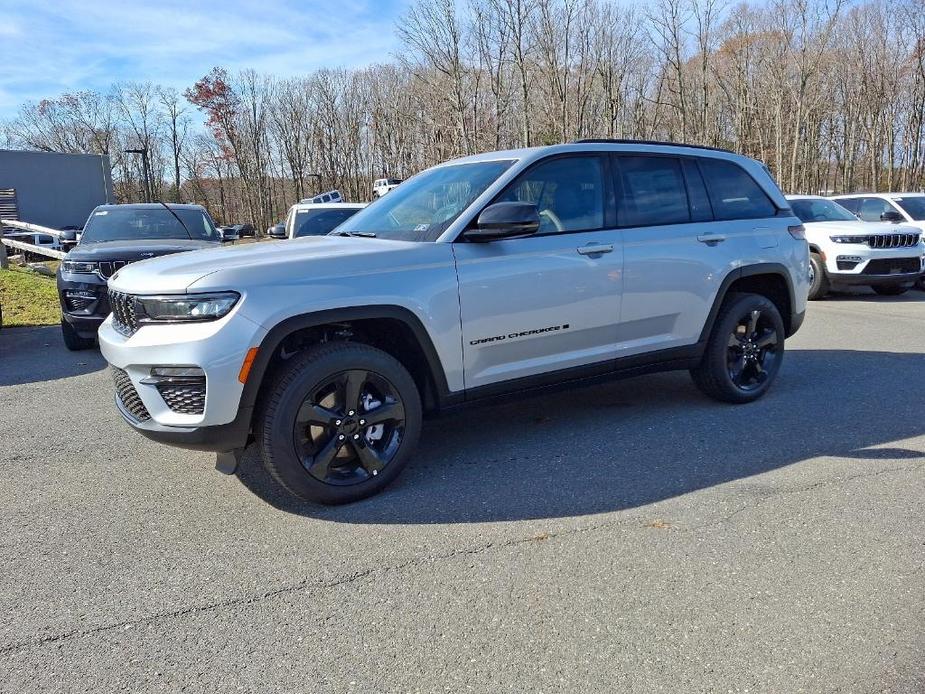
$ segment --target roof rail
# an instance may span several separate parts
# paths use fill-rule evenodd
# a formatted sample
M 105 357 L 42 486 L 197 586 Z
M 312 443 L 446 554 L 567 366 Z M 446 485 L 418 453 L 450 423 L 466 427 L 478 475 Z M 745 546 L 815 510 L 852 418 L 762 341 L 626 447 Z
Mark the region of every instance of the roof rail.
M 587 138 L 574 141 L 574 144 L 615 144 L 648 145 L 683 147 L 723 152 L 733 154 L 738 154 L 728 149 L 704 145 L 683 143 L 666 141 L 627 139 Z

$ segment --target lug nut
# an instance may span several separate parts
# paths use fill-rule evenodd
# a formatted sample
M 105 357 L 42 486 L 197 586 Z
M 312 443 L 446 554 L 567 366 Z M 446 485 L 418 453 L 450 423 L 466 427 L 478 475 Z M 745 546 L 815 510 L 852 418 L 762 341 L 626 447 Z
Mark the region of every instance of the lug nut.
M 342 420 L 338 419 L 335 421 L 335 425 L 337 426 L 341 426 L 342 422 Z
M 345 439 L 345 435 L 341 434 L 338 436 L 338 440 L 343 440 Z
M 366 420 L 364 419 L 360 419 L 359 424 L 362 426 L 366 424 Z
M 353 416 L 355 413 L 355 411 L 351 410 L 348 413 L 349 416 Z
M 354 440 L 358 440 L 360 438 L 359 435 L 360 434 L 354 434 L 353 437 Z

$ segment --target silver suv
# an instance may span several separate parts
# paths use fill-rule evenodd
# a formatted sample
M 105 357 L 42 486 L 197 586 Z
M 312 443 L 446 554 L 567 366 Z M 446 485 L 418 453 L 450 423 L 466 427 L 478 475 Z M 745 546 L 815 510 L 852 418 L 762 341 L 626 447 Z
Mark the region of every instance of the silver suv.
M 350 502 L 380 491 L 402 471 L 417 444 L 423 414 L 487 398 L 585 378 L 689 368 L 696 386 L 713 398 L 732 403 L 751 402 L 766 393 L 781 366 L 785 341 L 803 322 L 809 284 L 809 256 L 803 228 L 762 163 L 729 152 L 690 146 L 629 141 L 583 141 L 566 145 L 489 153 L 450 161 L 420 173 L 325 236 L 196 252 L 136 263 L 121 269 L 110 281 L 112 313 L 98 333 L 102 351 L 112 366 L 120 413 L 140 433 L 166 444 L 218 452 L 218 468 L 232 473 L 241 450 L 254 438 L 273 477 L 296 496 L 324 503 Z

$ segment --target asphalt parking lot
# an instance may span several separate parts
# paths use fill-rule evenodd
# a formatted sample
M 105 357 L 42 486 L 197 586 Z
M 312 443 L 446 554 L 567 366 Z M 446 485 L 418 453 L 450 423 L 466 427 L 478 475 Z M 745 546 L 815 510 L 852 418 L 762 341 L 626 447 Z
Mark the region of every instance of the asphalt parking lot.
M 276 496 L 251 449 L 238 478 L 215 473 L 212 456 L 159 446 L 135 434 L 121 421 L 111 402 L 111 384 L 98 352 L 65 352 L 57 328 L 0 330 L 0 692 L 150 691 L 421 692 L 923 692 L 925 683 L 925 293 L 888 300 L 868 293 L 813 303 L 804 328 L 791 340 L 779 380 L 764 401 L 740 407 L 712 403 L 694 389 L 685 373 L 661 374 L 462 412 L 428 423 L 417 459 L 386 494 L 348 507 L 323 508 Z

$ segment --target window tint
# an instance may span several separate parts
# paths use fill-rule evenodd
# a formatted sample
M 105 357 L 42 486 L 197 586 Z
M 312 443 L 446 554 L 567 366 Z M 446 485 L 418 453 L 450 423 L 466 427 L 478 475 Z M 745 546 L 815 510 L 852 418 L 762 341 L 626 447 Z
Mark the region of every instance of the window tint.
M 925 197 L 906 197 L 904 198 L 898 198 L 894 199 L 894 203 L 898 205 L 915 221 L 921 221 L 925 220 Z
M 670 157 L 640 156 L 620 156 L 618 160 L 618 172 L 620 183 L 617 201 L 617 217 L 619 226 L 641 226 L 686 223 L 691 220 L 685 184 L 680 161 Z
M 317 236 L 327 234 L 360 210 L 356 208 L 327 208 L 321 209 L 298 210 L 295 215 L 293 239 L 308 236 Z
M 730 162 L 709 158 L 701 158 L 699 162 L 709 193 L 715 218 L 719 220 L 748 219 L 770 217 L 775 215 L 776 209 L 773 203 L 757 183 L 744 169 Z
M 847 209 L 855 215 L 859 213 L 860 208 L 861 200 L 857 198 L 845 198 L 836 200 L 837 204 L 838 204 Z
M 541 222 L 539 230 L 540 234 L 601 229 L 604 225 L 604 181 L 601 158 L 596 156 L 578 156 L 555 159 L 539 164 L 520 176 L 503 192 L 496 202 L 520 201 L 537 204 Z
M 683 159 L 682 164 L 686 178 L 691 217 L 691 221 L 697 222 L 713 220 L 712 210 L 706 189 L 703 180 L 696 162 L 691 159 Z
M 882 214 L 889 211 L 897 211 L 888 201 L 877 198 L 862 198 L 861 201 L 858 214 L 861 220 L 869 222 L 880 222 Z

